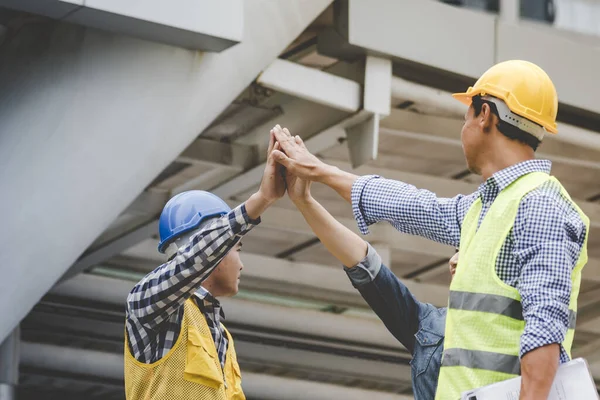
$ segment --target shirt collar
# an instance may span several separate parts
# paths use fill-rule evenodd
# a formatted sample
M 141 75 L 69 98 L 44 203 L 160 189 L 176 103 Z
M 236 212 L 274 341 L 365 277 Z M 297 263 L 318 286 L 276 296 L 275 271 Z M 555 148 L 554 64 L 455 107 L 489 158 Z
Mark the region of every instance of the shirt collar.
M 219 313 L 222 318 L 225 319 L 225 315 L 223 310 L 218 299 L 213 296 L 208 290 L 201 286 L 195 293 L 195 295 L 198 301 L 197 302 L 198 305 L 203 311 L 209 308 L 213 308 L 215 310 L 219 309 Z
M 544 172 L 549 174 L 551 170 L 551 161 L 547 160 L 534 159 L 525 161 L 511 166 L 497 172 L 487 179 L 479 188 L 479 192 L 483 202 L 493 201 L 498 194 L 512 183 L 522 176 L 532 172 Z

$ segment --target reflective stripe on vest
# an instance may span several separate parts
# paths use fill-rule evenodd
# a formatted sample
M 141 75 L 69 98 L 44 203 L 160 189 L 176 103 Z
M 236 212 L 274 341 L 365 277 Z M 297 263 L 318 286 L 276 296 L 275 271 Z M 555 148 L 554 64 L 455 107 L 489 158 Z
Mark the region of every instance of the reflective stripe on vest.
M 502 315 L 519 320 L 524 320 L 522 310 L 521 302 L 505 296 L 490 294 L 476 293 L 460 291 L 451 291 L 449 295 L 449 308 L 471 311 L 487 312 Z M 569 310 L 569 329 L 575 329 L 577 313 L 573 310 Z
M 443 366 L 462 366 L 470 368 L 474 368 L 499 372 L 516 375 L 520 375 L 520 361 L 518 356 L 508 355 L 484 351 L 468 350 L 464 349 L 454 348 L 444 351 L 443 356 Z
M 446 321 L 444 351 L 435 400 L 456 400 L 466 391 L 518 376 L 520 372 L 520 340 L 525 328 L 521 297 L 518 289 L 503 282 L 496 273 L 499 254 L 513 227 L 519 205 L 526 194 L 540 185 L 549 184 L 544 190 L 559 190 L 563 196 L 578 213 L 589 231 L 589 219 L 572 201 L 564 189 L 556 179 L 546 174 L 535 172 L 521 177 L 501 191 L 486 212 L 485 216 L 481 218 L 483 206 L 480 198 L 475 201 L 463 219 L 461 229 L 459 262 L 451 284 Z M 569 329 L 561 344 L 568 355 L 573 341 L 577 307 L 577 297 L 580 288 L 581 271 L 587 260 L 587 234 L 582 249 L 576 264 L 571 273 L 572 288 L 569 309 Z

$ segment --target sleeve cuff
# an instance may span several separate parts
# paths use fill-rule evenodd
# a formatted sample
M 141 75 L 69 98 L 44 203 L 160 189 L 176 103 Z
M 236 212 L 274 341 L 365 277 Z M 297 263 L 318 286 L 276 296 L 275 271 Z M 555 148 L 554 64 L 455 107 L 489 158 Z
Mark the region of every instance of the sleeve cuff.
M 363 210 L 361 202 L 364 190 L 369 181 L 380 178 L 378 175 L 367 175 L 359 178 L 355 181 L 352 187 L 351 192 L 351 196 L 352 206 L 354 217 L 356 221 L 360 232 L 364 235 L 369 233 L 368 227 L 372 222 L 368 221 L 365 216 Z
M 372 246 L 367 243 L 368 247 L 367 255 L 365 257 L 359 264 L 351 268 L 344 267 L 344 269 L 354 286 L 361 286 L 371 282 L 375 279 L 381 269 L 382 261 L 380 256 Z
M 542 323 L 533 325 L 529 324 L 521 337 L 520 358 L 529 352 L 534 350 L 540 347 L 552 344 L 560 344 L 565 340 L 566 330 L 562 324 L 551 324 L 553 323 L 546 324 Z M 565 351 L 561 344 L 561 359 L 563 359 Z
M 234 234 L 240 236 L 244 235 L 246 233 L 261 222 L 261 218 L 259 217 L 253 220 L 248 215 L 246 209 L 245 204 L 241 204 L 241 205 L 233 209 L 229 214 L 229 220 L 230 226 Z

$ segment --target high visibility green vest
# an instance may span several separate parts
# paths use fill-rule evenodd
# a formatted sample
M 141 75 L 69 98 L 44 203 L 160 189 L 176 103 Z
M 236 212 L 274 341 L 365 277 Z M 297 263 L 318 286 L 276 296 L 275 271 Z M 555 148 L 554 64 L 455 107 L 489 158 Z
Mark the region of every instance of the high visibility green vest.
M 569 355 L 573 340 L 577 307 L 577 299 L 580 287 L 581 271 L 587 261 L 587 233 L 589 229 L 589 219 L 572 200 L 557 180 L 545 173 L 535 172 L 524 175 L 500 192 L 477 229 L 482 204 L 479 199 L 471 206 L 463 222 L 461 233 L 459 264 L 451 284 L 446 324 L 444 352 L 435 400 L 459 400 L 462 392 L 515 377 L 520 375 L 520 339 L 525 327 L 520 298 L 518 290 L 504 283 L 496 274 L 496 259 L 513 225 L 519 204 L 525 195 L 540 185 L 550 180 L 560 187 L 563 195 L 576 209 L 586 225 L 586 238 L 578 261 L 571 274 L 572 288 L 569 309 L 570 325 L 562 345 Z

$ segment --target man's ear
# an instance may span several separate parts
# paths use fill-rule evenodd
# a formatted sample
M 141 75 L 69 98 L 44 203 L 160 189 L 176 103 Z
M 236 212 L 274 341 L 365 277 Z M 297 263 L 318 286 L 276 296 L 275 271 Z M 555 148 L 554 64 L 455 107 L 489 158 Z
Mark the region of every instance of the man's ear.
M 496 117 L 494 113 L 492 112 L 491 108 L 488 103 L 483 103 L 481 112 L 479 116 L 479 122 L 481 127 L 484 132 L 489 132 L 493 127 L 497 125 Z

